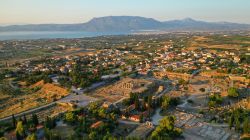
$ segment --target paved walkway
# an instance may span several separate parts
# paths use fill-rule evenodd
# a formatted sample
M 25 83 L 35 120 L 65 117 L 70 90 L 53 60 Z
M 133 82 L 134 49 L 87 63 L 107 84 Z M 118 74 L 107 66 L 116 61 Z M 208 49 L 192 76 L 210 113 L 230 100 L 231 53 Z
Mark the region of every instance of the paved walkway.
M 159 125 L 159 121 L 165 116 L 161 116 L 160 113 L 161 110 L 162 109 L 158 108 L 155 113 L 152 117 L 152 123 L 155 125 Z
M 198 117 L 195 115 L 188 113 L 178 111 L 174 111 L 173 114 L 176 118 L 175 126 L 183 129 L 184 133 L 184 137 L 188 140 L 194 140 L 189 136 L 195 136 L 195 140 L 205 139 L 208 140 L 227 140 L 231 137 L 233 136 L 238 138 L 239 136 L 233 132 L 228 129 L 224 124 L 218 125 L 216 125 L 204 122 L 204 120 L 203 119 Z

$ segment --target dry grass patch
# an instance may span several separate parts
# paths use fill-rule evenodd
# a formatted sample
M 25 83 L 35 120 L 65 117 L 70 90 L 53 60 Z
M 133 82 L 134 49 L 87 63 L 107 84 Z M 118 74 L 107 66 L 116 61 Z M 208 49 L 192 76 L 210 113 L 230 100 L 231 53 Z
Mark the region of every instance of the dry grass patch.
M 34 93 L 27 94 L 20 96 L 14 97 L 5 101 L 4 102 L 0 111 L 0 118 L 8 116 L 25 111 L 31 109 L 50 103 L 56 100 L 60 99 L 65 96 L 69 94 L 68 93 L 67 89 L 65 89 L 56 85 L 50 83 L 46 83 L 46 84 L 42 81 L 40 81 L 29 87 L 32 88 L 41 87 L 39 88 L 41 89 Z

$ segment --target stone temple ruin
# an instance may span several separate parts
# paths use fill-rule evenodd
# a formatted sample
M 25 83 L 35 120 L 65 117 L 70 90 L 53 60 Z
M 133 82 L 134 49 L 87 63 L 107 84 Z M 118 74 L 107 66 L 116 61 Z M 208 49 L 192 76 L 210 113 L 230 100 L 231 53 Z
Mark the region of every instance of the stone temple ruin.
M 136 79 L 126 78 L 122 80 L 119 86 L 121 89 L 126 91 L 130 93 L 142 93 L 146 91 L 152 86 L 153 82 L 142 79 Z
M 102 88 L 97 90 L 93 95 L 96 96 L 103 97 L 109 101 L 112 102 L 114 102 L 123 98 L 126 98 L 130 96 L 130 93 L 134 93 L 142 95 L 146 94 L 150 91 L 154 90 L 154 82 L 148 80 L 142 79 L 135 79 L 129 78 L 125 78 L 113 84 Z

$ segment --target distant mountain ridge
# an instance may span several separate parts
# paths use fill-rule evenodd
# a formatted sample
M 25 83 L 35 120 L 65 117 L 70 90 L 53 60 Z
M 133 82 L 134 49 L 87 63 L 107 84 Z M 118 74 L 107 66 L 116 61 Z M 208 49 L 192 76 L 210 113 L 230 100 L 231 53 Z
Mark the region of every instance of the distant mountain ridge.
M 147 30 L 176 31 L 214 31 L 218 30 L 220 31 L 241 30 L 250 30 L 250 24 L 242 24 L 226 22 L 211 22 L 199 21 L 189 18 L 184 19 L 180 20 L 173 20 L 161 22 L 156 20 L 152 18 L 148 18 L 136 16 L 108 16 L 104 17 L 94 18 L 86 23 L 72 24 L 34 24 L 22 25 L 0 26 L 0 32 L 13 31 L 74 31 L 97 32 L 126 32 Z

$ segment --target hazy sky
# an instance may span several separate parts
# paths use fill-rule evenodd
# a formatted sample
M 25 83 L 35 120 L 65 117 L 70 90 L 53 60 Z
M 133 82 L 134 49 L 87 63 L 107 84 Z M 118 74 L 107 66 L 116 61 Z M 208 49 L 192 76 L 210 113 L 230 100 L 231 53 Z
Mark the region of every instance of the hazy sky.
M 3 25 L 15 24 L 40 23 L 80 23 L 85 22 L 94 17 L 123 15 L 142 16 L 154 18 L 162 21 L 174 19 L 180 19 L 188 17 L 200 20 L 211 21 L 225 21 L 243 23 L 250 23 L 250 0 L 0 0 L 0 24 Z

